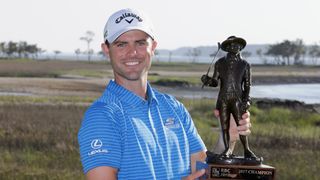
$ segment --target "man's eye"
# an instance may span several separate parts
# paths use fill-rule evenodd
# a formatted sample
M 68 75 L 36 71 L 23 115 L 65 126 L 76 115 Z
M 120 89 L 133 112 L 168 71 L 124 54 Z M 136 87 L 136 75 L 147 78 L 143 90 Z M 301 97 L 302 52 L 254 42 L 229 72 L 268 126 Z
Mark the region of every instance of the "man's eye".
M 124 47 L 126 45 L 124 43 L 121 43 L 117 44 L 117 47 Z
M 139 41 L 138 44 L 139 46 L 143 46 L 147 43 L 144 41 Z

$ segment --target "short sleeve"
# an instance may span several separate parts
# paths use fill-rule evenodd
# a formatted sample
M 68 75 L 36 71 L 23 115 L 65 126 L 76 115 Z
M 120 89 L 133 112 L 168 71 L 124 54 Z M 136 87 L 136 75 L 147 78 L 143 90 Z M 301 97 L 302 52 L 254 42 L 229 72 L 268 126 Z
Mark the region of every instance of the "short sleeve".
M 78 140 L 80 151 L 80 155 L 84 173 L 86 173 L 90 170 L 96 167 L 103 166 L 108 166 L 116 168 L 120 168 L 121 154 L 121 138 L 119 126 L 116 122 L 117 117 L 113 114 L 117 114 L 113 110 L 113 109 L 104 104 L 100 103 L 96 103 L 91 106 L 86 112 L 83 119 L 80 129 L 78 133 Z
M 181 104 L 180 109 L 180 113 L 181 111 L 184 122 L 184 126 L 188 140 L 189 143 L 190 153 L 191 154 L 204 150 L 206 150 L 205 144 L 203 142 L 197 130 L 189 113 L 185 107 Z

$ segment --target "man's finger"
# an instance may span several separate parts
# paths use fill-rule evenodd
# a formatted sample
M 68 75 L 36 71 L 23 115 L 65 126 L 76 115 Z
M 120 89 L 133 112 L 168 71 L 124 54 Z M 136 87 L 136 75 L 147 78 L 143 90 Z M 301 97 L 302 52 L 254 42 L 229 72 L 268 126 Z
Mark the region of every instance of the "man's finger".
M 252 124 L 250 123 L 250 119 L 248 118 L 244 119 L 239 120 L 239 124 L 240 126 L 248 124 Z
M 219 111 L 216 109 L 214 109 L 214 114 L 216 118 L 219 118 Z
M 242 115 L 242 119 L 246 119 L 250 117 L 250 113 L 251 112 L 247 111 Z
M 244 131 L 249 129 L 253 126 L 252 125 L 250 122 L 246 122 L 248 123 L 245 123 L 239 126 L 237 126 L 238 131 Z
M 251 130 L 249 129 L 245 131 L 239 131 L 239 135 L 243 135 L 246 136 L 250 134 L 251 134 Z

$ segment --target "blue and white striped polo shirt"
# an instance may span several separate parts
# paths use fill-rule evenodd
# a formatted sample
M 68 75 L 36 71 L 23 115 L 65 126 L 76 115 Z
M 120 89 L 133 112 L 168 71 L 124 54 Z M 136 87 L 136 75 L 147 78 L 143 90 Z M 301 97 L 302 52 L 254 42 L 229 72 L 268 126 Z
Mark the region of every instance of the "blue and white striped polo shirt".
M 91 169 L 101 166 L 110 166 L 118 169 L 118 179 L 181 179 L 181 177 L 186 176 L 191 173 L 190 160 L 190 154 L 205 150 L 205 146 L 198 133 L 189 114 L 183 105 L 171 96 L 159 92 L 151 88 L 149 84 L 147 89 L 148 99 L 147 101 L 138 96 L 117 84 L 111 80 L 102 96 L 92 104 L 86 112 L 80 129 L 78 135 L 81 159 L 85 174 Z

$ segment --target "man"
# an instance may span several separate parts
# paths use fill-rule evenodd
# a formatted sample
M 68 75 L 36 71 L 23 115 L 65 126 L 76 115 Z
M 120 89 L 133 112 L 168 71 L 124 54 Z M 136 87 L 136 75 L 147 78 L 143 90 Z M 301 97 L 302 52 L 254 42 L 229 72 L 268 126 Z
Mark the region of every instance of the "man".
M 217 101 L 216 109 L 219 111 L 220 117 L 220 122 L 222 130 L 222 136 L 225 147 L 225 151 L 221 154 L 228 157 L 232 154 L 233 145 L 229 135 L 231 113 L 235 119 L 235 121 L 239 126 L 239 122 L 242 118 L 243 113 L 247 111 L 250 105 L 250 99 L 249 95 L 251 83 L 251 71 L 249 63 L 242 59 L 240 52 L 246 45 L 246 41 L 242 38 L 234 36 L 229 36 L 221 45 L 221 49 L 228 52 L 226 56 L 219 59 L 215 64 L 214 72 L 212 78 L 206 75 L 202 75 L 202 82 L 206 85 L 214 87 L 218 86 L 218 82 L 220 79 L 220 89 Z M 256 157 L 249 147 L 247 136 L 243 135 L 240 135 L 240 139 L 244 147 L 244 157 L 247 158 L 256 158 Z
M 204 161 L 206 157 L 206 147 L 199 136 L 190 116 L 184 106 L 173 97 L 159 92 L 151 87 L 147 80 L 148 74 L 151 64 L 151 60 L 157 45 L 154 32 L 150 22 L 145 15 L 138 11 L 131 9 L 123 9 L 111 15 L 106 24 L 104 31 L 104 42 L 101 46 L 105 54 L 109 56 L 114 74 L 114 80 L 110 81 L 103 95 L 92 104 L 85 114 L 78 136 L 82 164 L 87 178 L 91 180 L 114 179 L 194 179 L 204 174 L 204 170 L 195 171 L 195 161 Z M 240 129 L 242 133 L 248 133 L 249 118 L 247 113 L 243 121 L 244 125 Z

